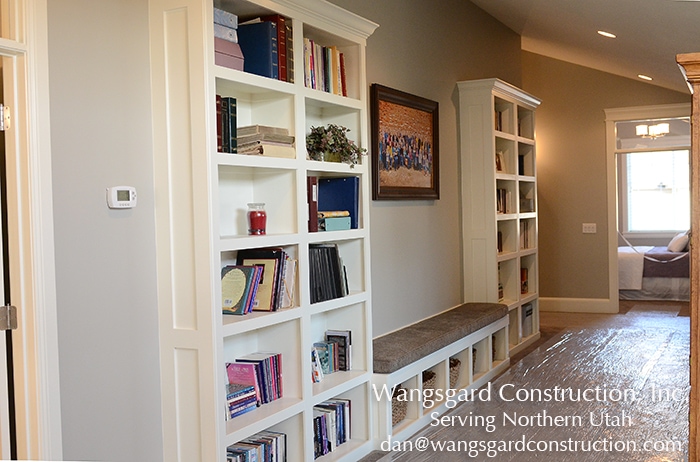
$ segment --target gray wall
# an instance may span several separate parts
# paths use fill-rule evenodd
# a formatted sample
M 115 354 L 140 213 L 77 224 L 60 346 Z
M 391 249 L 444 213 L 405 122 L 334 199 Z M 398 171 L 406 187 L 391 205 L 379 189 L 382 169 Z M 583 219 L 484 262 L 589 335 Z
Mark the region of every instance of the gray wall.
M 144 0 L 66 0 L 48 3 L 51 126 L 54 202 L 60 377 L 64 456 L 66 460 L 162 461 L 159 365 L 156 296 L 152 142 L 151 138 L 148 33 L 148 3 Z M 118 185 L 136 186 L 139 205 L 132 210 L 109 210 L 106 205 L 105 188 Z
M 367 80 L 439 102 L 440 199 L 436 201 L 374 201 L 371 206 L 371 238 L 373 306 L 373 334 L 377 336 L 461 303 L 460 190 L 458 172 L 457 101 L 456 82 L 462 80 L 497 77 L 519 86 L 521 82 L 521 64 L 520 37 L 471 3 L 460 0 L 442 0 L 435 2 L 420 0 L 331 0 L 336 4 L 380 24 L 368 41 L 367 54 Z

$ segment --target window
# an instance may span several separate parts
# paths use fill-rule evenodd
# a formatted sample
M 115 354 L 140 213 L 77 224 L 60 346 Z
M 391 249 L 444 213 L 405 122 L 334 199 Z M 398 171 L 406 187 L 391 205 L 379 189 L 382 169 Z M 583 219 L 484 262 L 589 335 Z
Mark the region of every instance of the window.
M 689 150 L 675 150 L 674 151 L 644 152 L 619 155 L 620 183 L 619 193 L 620 205 L 621 231 L 628 233 L 641 233 L 676 232 L 689 229 L 690 221 Z
M 619 121 L 615 123 L 618 182 L 618 229 L 626 236 L 662 237 L 690 229 L 690 169 L 689 165 L 690 125 L 688 116 L 673 118 Z

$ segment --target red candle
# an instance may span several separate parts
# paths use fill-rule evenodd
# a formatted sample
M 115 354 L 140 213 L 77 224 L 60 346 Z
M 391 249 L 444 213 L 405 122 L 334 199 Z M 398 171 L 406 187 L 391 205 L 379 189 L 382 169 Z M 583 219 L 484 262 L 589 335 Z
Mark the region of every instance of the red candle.
M 262 235 L 266 234 L 266 220 L 267 216 L 264 207 L 264 203 L 250 203 L 248 205 L 249 209 L 247 214 L 249 227 L 248 231 L 250 235 Z

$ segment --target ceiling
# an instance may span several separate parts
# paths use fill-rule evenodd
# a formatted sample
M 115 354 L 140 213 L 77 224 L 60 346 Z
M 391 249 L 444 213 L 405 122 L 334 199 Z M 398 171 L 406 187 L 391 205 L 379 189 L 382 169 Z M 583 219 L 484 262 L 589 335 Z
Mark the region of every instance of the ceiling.
M 651 84 L 688 93 L 689 89 L 676 62 L 676 54 L 700 52 L 700 0 L 470 0 L 521 36 L 523 50 L 626 77 L 639 80 L 638 74 L 643 74 L 652 77 Z M 603 37 L 596 33 L 599 29 L 615 34 L 618 38 L 612 39 Z

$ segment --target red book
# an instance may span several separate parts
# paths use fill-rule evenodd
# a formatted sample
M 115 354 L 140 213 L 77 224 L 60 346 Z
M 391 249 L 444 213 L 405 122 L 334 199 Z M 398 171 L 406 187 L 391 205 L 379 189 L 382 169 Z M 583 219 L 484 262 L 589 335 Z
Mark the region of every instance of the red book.
M 308 211 L 309 215 L 308 220 L 308 228 L 309 232 L 318 232 L 318 177 L 312 176 L 307 176 L 307 193 Z
M 288 81 L 287 64 L 287 46 L 285 18 L 278 14 L 263 16 L 259 19 L 263 21 L 276 22 L 277 28 L 278 59 L 278 78 L 282 81 Z

